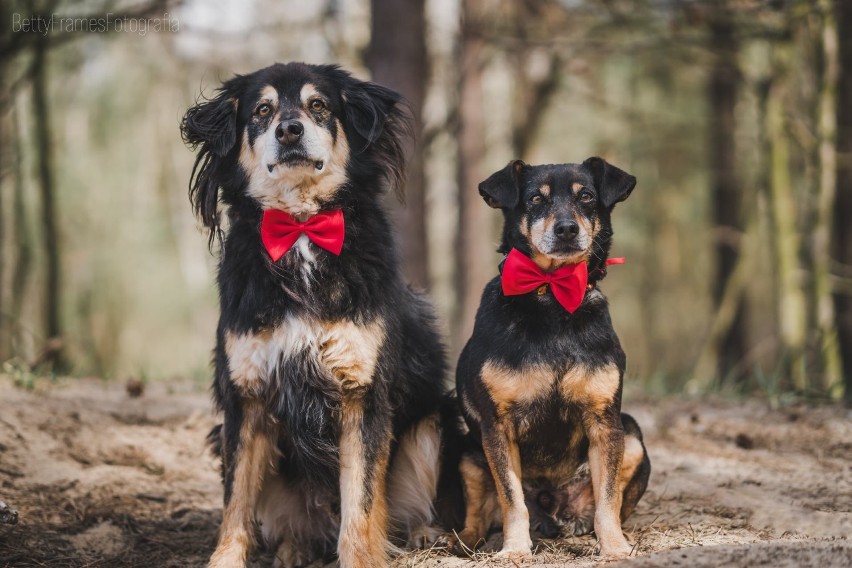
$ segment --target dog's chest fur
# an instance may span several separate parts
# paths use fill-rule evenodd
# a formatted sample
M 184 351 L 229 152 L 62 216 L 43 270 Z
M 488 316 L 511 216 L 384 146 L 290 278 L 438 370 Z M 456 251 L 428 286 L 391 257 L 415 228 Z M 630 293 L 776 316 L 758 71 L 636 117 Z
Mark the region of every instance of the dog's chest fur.
M 319 374 L 313 379 L 328 382 L 330 387 L 344 392 L 370 385 L 380 348 L 385 338 L 384 322 L 379 318 L 364 324 L 347 320 L 333 321 L 319 321 L 306 316 L 290 315 L 275 327 L 241 334 L 226 332 L 225 345 L 231 378 L 237 387 L 245 393 L 259 396 L 279 390 L 281 381 L 288 380 L 283 371 L 294 364 Z

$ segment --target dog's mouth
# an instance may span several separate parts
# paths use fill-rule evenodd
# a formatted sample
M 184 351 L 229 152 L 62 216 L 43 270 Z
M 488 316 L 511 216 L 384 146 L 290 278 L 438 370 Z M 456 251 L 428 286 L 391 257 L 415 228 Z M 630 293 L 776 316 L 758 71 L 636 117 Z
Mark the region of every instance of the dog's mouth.
M 325 164 L 323 160 L 318 160 L 309 156 L 305 153 L 301 151 L 291 151 L 280 156 L 278 160 L 267 164 L 267 170 L 271 175 L 277 167 L 296 168 L 310 168 L 316 173 L 322 172 L 325 168 Z

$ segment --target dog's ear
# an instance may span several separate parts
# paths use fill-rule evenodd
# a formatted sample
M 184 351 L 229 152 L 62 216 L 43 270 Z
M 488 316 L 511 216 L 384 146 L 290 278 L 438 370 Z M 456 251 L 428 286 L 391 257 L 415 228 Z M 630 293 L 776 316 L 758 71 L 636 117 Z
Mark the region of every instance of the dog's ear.
M 601 202 L 606 208 L 610 209 L 617 203 L 625 200 L 632 192 L 636 184 L 636 178 L 624 171 L 610 164 L 600 157 L 590 157 L 582 163 L 592 172 L 595 185 Z
M 348 84 L 343 91 L 345 129 L 350 139 L 350 147 L 354 154 L 367 154 L 380 168 L 390 187 L 401 199 L 403 195 L 405 163 L 405 141 L 412 133 L 412 115 L 400 94 L 393 90 L 371 82 L 361 81 L 348 76 Z
M 240 75 L 223 84 L 217 91 L 217 95 L 212 99 L 201 102 L 188 109 L 182 120 L 180 128 L 184 142 L 198 152 L 190 178 L 189 191 L 190 200 L 197 215 L 201 220 L 204 226 L 210 230 L 209 239 L 211 245 L 220 223 L 218 207 L 220 182 L 219 171 L 225 157 L 234 146 L 237 140 L 237 107 L 243 79 Z
M 488 205 L 494 208 L 511 209 L 517 206 L 520 198 L 520 175 L 527 166 L 522 160 L 514 160 L 501 170 L 493 174 L 479 185 L 479 192 Z

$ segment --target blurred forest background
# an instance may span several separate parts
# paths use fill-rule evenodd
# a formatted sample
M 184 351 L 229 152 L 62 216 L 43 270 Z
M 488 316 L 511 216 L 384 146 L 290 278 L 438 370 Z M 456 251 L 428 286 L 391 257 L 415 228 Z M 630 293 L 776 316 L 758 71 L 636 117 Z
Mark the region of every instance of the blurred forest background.
M 467 338 L 483 284 L 496 274 L 499 215 L 479 200 L 477 183 L 515 157 L 531 163 L 576 162 L 597 154 L 639 177 L 637 192 L 615 212 L 615 255 L 628 257 L 627 265 L 613 269 L 603 287 L 611 301 L 614 321 L 629 357 L 629 379 L 649 392 L 760 392 L 776 399 L 791 396 L 852 399 L 852 2 L 840 0 L 254 0 L 39 1 L 3 0 L 0 21 L 0 354 L 5 372 L 23 377 L 42 372 L 153 380 L 188 376 L 206 382 L 216 322 L 215 264 L 185 196 L 193 157 L 178 135 L 180 117 L 202 92 L 209 96 L 223 79 L 280 61 L 331 62 L 403 92 L 417 116 L 419 137 L 411 149 L 406 207 L 390 199 L 408 279 L 432 293 L 454 353 Z M 76 26 L 26 33 L 16 20 L 54 17 L 137 19 L 102 33 Z

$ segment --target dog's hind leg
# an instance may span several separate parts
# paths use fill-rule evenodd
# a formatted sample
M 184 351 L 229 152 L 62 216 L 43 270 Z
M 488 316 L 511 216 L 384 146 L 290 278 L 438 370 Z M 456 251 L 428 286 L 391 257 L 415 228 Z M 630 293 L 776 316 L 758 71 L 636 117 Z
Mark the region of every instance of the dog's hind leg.
M 402 537 L 409 548 L 425 548 L 436 542 L 441 535 L 441 531 L 433 526 L 435 514 L 433 504 L 436 497 L 438 481 L 441 465 L 441 433 L 438 415 L 433 415 L 423 419 L 400 437 L 399 444 L 388 473 L 387 490 L 388 512 L 393 533 Z
M 273 454 L 271 427 L 260 402 L 256 400 L 244 400 L 238 410 L 226 410 L 222 442 L 225 485 L 225 503 L 221 528 L 216 549 L 209 562 L 209 568 L 240 568 L 244 566 L 253 543 L 254 511 L 264 478 L 267 474 Z
M 494 519 L 490 518 L 486 511 L 486 502 L 494 489 L 493 482 L 486 464 L 478 463 L 472 454 L 466 454 L 462 457 L 459 467 L 463 483 L 466 509 L 465 514 L 464 529 L 458 534 L 459 546 L 454 547 L 454 552 L 460 555 L 467 556 L 484 543 Z
M 643 442 L 642 434 L 637 423 L 630 415 L 622 413 L 621 417 L 625 435 L 625 450 L 619 482 L 622 489 L 623 496 L 620 514 L 622 522 L 626 520 L 633 511 L 646 490 L 651 470 L 651 464 Z
M 387 510 L 385 484 L 392 436 L 390 420 L 383 408 L 373 407 L 371 397 L 360 397 L 354 393 L 344 401 L 341 416 L 340 461 L 341 523 L 338 544 L 339 564 L 341 568 L 377 568 L 387 565 Z

